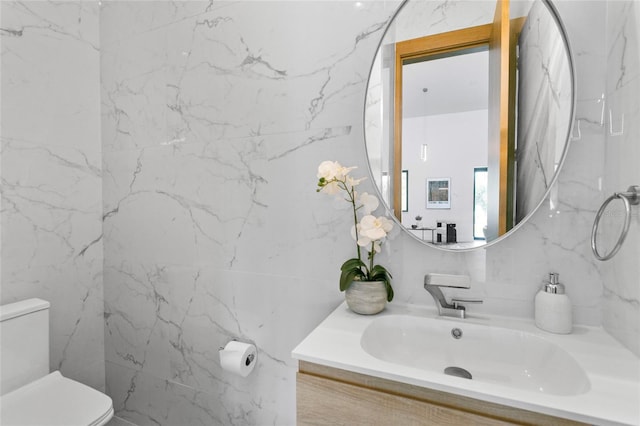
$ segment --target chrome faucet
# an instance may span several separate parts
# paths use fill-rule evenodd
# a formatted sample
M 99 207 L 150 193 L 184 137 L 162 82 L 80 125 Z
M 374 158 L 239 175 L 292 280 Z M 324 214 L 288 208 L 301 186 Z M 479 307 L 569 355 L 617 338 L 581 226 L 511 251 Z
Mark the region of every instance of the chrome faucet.
M 431 274 L 425 275 L 424 287 L 431 295 L 434 299 L 440 316 L 444 316 L 460 318 L 465 318 L 466 308 L 460 303 L 482 303 L 482 300 L 476 299 L 464 299 L 452 298 L 450 303 L 448 303 L 441 289 L 441 287 L 470 289 L 470 277 L 463 275 Z

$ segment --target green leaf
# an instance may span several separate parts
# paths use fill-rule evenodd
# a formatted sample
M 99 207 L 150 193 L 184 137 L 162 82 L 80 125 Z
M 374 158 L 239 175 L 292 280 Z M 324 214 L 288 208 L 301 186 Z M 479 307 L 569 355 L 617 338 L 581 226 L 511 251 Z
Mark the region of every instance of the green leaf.
M 341 291 L 345 291 L 349 287 L 351 283 L 356 277 L 361 278 L 366 278 L 366 274 L 362 271 L 362 267 L 366 265 L 358 258 L 353 258 L 348 260 L 341 266 L 340 289 Z
M 391 282 L 391 276 L 388 272 L 387 270 L 382 267 L 380 267 L 374 266 L 373 270 L 371 272 L 370 277 L 369 279 L 373 281 L 378 281 Z
M 341 267 L 341 271 L 349 270 L 352 269 L 356 268 L 360 269 L 360 267 L 365 266 L 366 266 L 360 259 L 356 258 L 354 258 L 347 260 Z
M 350 285 L 356 277 L 362 278 L 364 275 L 362 271 L 358 268 L 353 269 L 343 270 L 341 274 L 340 281 L 340 291 L 345 291 Z
M 371 273 L 370 280 L 375 281 L 380 281 L 384 282 L 387 292 L 387 301 L 391 302 L 394 296 L 394 292 L 391 284 L 391 280 L 392 276 L 385 268 L 379 265 L 376 265 L 372 268 Z
M 388 281 L 385 281 L 385 285 L 387 292 L 387 301 L 390 302 L 392 301 L 394 297 L 394 293 L 393 289 Z

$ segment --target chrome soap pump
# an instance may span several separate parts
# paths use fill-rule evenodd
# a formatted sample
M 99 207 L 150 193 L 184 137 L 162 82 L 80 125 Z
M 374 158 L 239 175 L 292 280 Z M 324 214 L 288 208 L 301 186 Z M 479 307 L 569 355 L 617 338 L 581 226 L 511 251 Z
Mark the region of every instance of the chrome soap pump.
M 569 334 L 572 330 L 572 305 L 569 298 L 565 293 L 565 288 L 559 281 L 559 273 L 549 273 L 549 281 L 545 283 L 541 290 L 537 294 L 534 301 L 535 309 L 535 323 L 537 327 L 546 331 L 559 334 Z

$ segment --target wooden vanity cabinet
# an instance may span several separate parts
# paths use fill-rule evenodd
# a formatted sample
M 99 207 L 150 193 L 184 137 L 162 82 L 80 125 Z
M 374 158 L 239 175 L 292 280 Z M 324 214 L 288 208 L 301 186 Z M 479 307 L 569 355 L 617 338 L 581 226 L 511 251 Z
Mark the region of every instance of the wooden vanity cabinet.
M 300 361 L 297 376 L 297 425 L 391 425 L 395 426 L 422 425 L 545 425 L 553 426 L 582 424 L 573 421 L 456 395 L 328 367 L 307 362 Z

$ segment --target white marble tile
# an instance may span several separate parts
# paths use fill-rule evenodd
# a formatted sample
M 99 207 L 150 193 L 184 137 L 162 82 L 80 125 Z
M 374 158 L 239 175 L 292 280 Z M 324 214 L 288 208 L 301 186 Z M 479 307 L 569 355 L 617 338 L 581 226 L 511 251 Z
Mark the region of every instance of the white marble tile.
M 599 99 L 605 90 L 606 68 L 606 20 L 608 1 L 598 1 L 584 0 L 572 1 L 562 0 L 553 2 L 559 13 L 562 21 L 566 28 L 576 67 L 576 73 L 578 92 L 578 100 Z
M 239 273 L 208 268 L 167 266 L 150 271 L 124 271 L 119 275 L 125 283 L 117 293 L 108 289 L 106 334 L 108 365 L 113 364 L 114 368 L 135 371 L 136 380 L 167 381 L 178 389 L 187 389 L 192 393 L 215 396 L 217 416 L 230 419 L 230 424 L 241 424 L 248 419 L 250 424 L 294 424 L 295 379 L 296 365 L 289 355 L 292 349 L 340 300 L 333 288 L 320 280 L 309 281 L 285 276 Z M 218 350 L 233 338 L 252 342 L 258 347 L 258 360 L 255 370 L 245 379 L 220 369 Z M 141 411 L 136 398 L 151 398 L 153 407 L 146 414 L 155 418 L 164 398 L 176 398 L 172 391 L 167 395 L 138 395 L 122 406 L 116 406 L 120 415 L 139 424 L 139 418 L 127 416 L 132 412 Z M 154 309 L 148 310 L 146 325 L 139 311 L 132 311 L 123 302 L 141 306 L 147 297 L 154 297 Z M 178 410 L 173 421 L 186 425 L 193 409 L 181 414 Z M 119 379 L 108 375 L 108 388 L 112 389 Z M 122 397 L 118 392 L 110 390 L 116 399 Z M 111 309 L 116 305 L 123 310 Z
M 391 13 L 391 2 L 368 2 L 366 11 L 355 11 L 350 3 L 281 2 L 217 3 L 203 8 L 203 2 L 160 4 L 121 2 L 103 6 L 102 26 L 109 29 L 103 58 L 104 212 L 107 383 L 120 416 L 135 423 L 284 424 L 294 423 L 293 375 L 295 367 L 288 355 L 291 348 L 343 298 L 337 290 L 338 266 L 354 252 L 348 215 L 315 191 L 317 164 L 328 159 L 359 167 L 358 173 L 366 175 L 361 112 L 366 78 L 383 22 Z M 602 3 L 561 5 L 578 58 L 580 137 L 574 140 L 556 189 L 530 221 L 505 242 L 473 253 L 448 253 L 425 247 L 405 235 L 395 235 L 376 259 L 393 273 L 397 301 L 424 304 L 434 303 L 422 287 L 427 272 L 469 274 L 473 287 L 455 295 L 484 298 L 485 304 L 471 306 L 469 311 L 533 317 L 533 297 L 550 271 L 559 272 L 575 307 L 574 322 L 597 325 L 616 316 L 608 309 L 625 290 L 611 292 L 589 249 L 589 234 L 603 180 L 604 128 L 600 122 L 604 48 L 592 28 L 583 29 L 584 16 L 595 22 L 602 17 Z M 233 337 L 254 341 L 260 349 L 258 366 L 247 380 L 230 377 L 217 365 L 217 349 Z M 634 329 L 619 329 L 619 336 L 633 336 Z M 372 191 L 371 182 L 365 182 L 362 189 Z
M 348 217 L 315 191 L 317 163 L 328 158 L 357 166 L 366 175 L 361 112 L 366 78 L 382 27 L 398 2 L 366 2 L 360 11 L 350 2 L 189 2 L 103 2 L 100 11 L 100 53 L 97 49 L 97 3 L 71 2 L 63 4 L 37 3 L 2 3 L 2 27 L 14 31 L 3 35 L 2 298 L 41 295 L 66 309 L 53 311 L 53 364 L 67 375 L 101 387 L 102 248 L 104 241 L 105 323 L 108 388 L 120 416 L 137 424 L 294 424 L 294 366 L 288 351 L 343 298 L 337 290 L 338 267 L 354 250 Z M 637 36 L 630 27 L 623 38 L 612 36 L 609 62 L 599 32 L 581 30 L 585 18 L 596 28 L 605 13 L 604 2 L 561 2 L 577 57 L 581 138 L 574 142 L 552 197 L 518 234 L 497 246 L 473 253 L 447 253 L 428 248 L 401 234 L 392 239 L 378 258 L 393 274 L 397 300 L 421 304 L 434 303 L 422 287 L 425 272 L 470 274 L 473 287 L 459 295 L 485 298 L 485 304 L 470 307 L 470 311 L 532 317 L 532 297 L 549 271 L 559 271 L 576 308 L 575 322 L 604 325 L 638 354 L 637 274 L 603 271 L 590 254 L 588 236 L 598 203 L 619 181 L 637 180 L 637 127 L 636 82 Z M 247 380 L 228 376 L 217 364 L 217 349 L 233 336 L 255 341 L 260 350 L 258 367 Z M 629 114 L 627 133 L 605 146 L 599 99 L 605 91 L 605 61 L 611 64 L 610 74 L 624 85 L 617 91 L 613 79 L 606 90 L 608 104 Z M 638 233 L 634 233 L 617 259 L 623 270 L 637 259 Z M 619 28 L 638 8 L 611 10 L 610 27 Z M 100 185 L 104 185 L 104 240 L 100 239 Z M 626 158 L 621 168 L 602 167 L 602 158 Z M 33 36 L 33 50 L 19 50 L 15 44 Z M 97 141 L 102 117 L 102 157 Z M 28 66 L 32 63 L 50 63 L 51 69 Z M 69 47 L 62 52 L 51 47 L 64 42 Z M 100 93 L 103 113 L 96 113 Z M 54 24 L 33 26 L 43 20 Z
M 350 223 L 347 211 L 334 209 L 331 200 L 315 192 L 318 157 L 326 146 L 339 146 L 350 141 L 350 127 L 281 135 L 216 141 L 208 144 L 189 144 L 110 153 L 105 154 L 105 219 L 104 223 L 106 256 L 112 264 L 122 260 L 136 260 L 144 263 L 161 262 L 184 265 L 208 264 L 266 273 L 324 276 L 336 276 L 337 268 L 328 270 L 321 261 L 309 265 L 304 260 L 315 257 L 329 260 L 338 266 L 356 247 L 349 234 Z M 317 240 L 328 233 L 344 242 L 344 248 L 328 252 Z M 281 172 L 288 169 L 301 170 L 292 174 Z M 300 210 L 300 205 L 311 205 L 312 209 Z M 366 177 L 366 170 L 361 166 L 360 174 Z
M 439 0 L 427 3 L 421 2 L 407 2 L 398 18 L 394 21 L 394 25 L 388 35 L 388 41 L 407 40 L 432 34 L 437 34 L 469 27 L 492 23 L 495 12 L 495 2 L 482 0 L 467 0 L 452 2 L 444 0 Z
M 156 288 L 160 280 L 163 269 L 151 267 L 134 269 L 128 265 L 105 265 L 105 282 L 110 284 L 105 288 L 105 356 L 107 361 L 116 362 L 122 365 L 137 369 L 146 369 L 160 376 L 165 375 L 168 370 L 168 364 L 165 360 L 164 352 L 170 345 L 166 341 L 163 346 L 157 347 L 156 344 L 164 344 L 161 340 L 152 342 L 152 337 L 160 332 L 159 311 L 163 305 L 166 309 L 168 302 Z M 153 359 L 148 363 L 148 357 Z
M 2 102 L 0 139 L 2 144 L 1 173 L 2 182 L 1 241 L 2 250 L 1 293 L 2 304 L 34 296 L 51 301 L 50 317 L 51 331 L 50 367 L 98 389 L 104 389 L 104 368 L 101 191 L 98 7 L 97 2 L 1 2 L 2 75 L 1 80 Z
M 209 394 L 163 379 L 135 370 L 130 369 L 107 362 L 107 393 L 112 396 L 114 407 L 120 417 L 139 426 L 153 425 L 202 424 L 213 425 L 236 424 L 248 424 L 249 417 L 238 404 L 236 412 L 230 414 L 223 410 L 216 395 Z
M 640 170 L 637 166 L 640 155 L 638 140 L 640 136 L 640 102 L 637 95 L 640 91 L 640 53 L 639 26 L 640 8 L 636 1 L 625 1 L 608 4 L 607 27 L 608 53 L 606 91 L 607 109 L 605 129 L 606 137 L 602 190 L 597 199 L 602 201 L 615 192 L 625 191 L 631 185 L 640 185 Z M 598 265 L 602 275 L 604 287 L 604 326 L 608 331 L 636 354 L 640 355 L 640 271 L 637 260 L 640 255 L 640 211 L 636 205 L 631 208 L 630 229 L 623 246 L 615 257 Z M 614 246 L 620 234 L 625 214 L 621 201 L 616 200 L 606 209 L 601 222 L 600 251 L 606 253 Z
M 105 61 L 113 72 L 103 77 L 103 95 L 108 103 L 106 118 L 111 122 L 105 129 L 106 150 L 129 149 L 161 144 L 204 142 L 212 139 L 286 132 L 335 126 L 335 117 L 341 117 L 342 125 L 357 120 L 360 114 L 356 108 L 368 73 L 351 73 L 352 68 L 368 69 L 381 27 L 392 11 L 385 2 L 363 3 L 359 9 L 347 2 L 235 2 L 178 20 L 167 16 L 166 23 L 109 44 L 105 49 Z M 327 29 L 324 22 L 333 21 L 332 35 L 347 42 L 338 44 L 323 43 Z M 119 26 L 114 18 L 117 5 L 109 5 L 110 13 L 102 20 L 105 26 Z M 290 35 L 300 30 L 299 22 L 305 22 L 303 36 L 295 43 L 290 43 Z M 124 2 L 121 13 L 132 13 L 132 5 Z M 153 8 L 153 4 L 137 3 L 138 9 Z M 145 134 L 145 129 L 158 129 L 159 133 Z M 167 131 L 162 135 L 161 126 L 168 126 Z M 288 19 L 280 19 L 284 10 Z M 252 19 L 259 14 L 263 19 Z
M 97 4 L 88 2 L 71 2 L 58 4 L 47 2 L 3 2 L 2 11 L 2 96 L 2 138 L 6 141 L 26 141 L 43 145 L 54 145 L 76 148 L 93 144 L 93 151 L 99 144 L 96 133 L 100 126 L 99 109 L 99 92 L 95 85 L 99 84 L 98 15 Z
M 293 424 L 295 420 L 295 367 L 289 352 L 343 297 L 337 290 L 338 266 L 354 252 L 348 216 L 315 191 L 317 165 L 328 158 L 357 167 L 366 176 L 361 112 L 367 75 L 385 22 L 399 2 L 364 2 L 359 10 L 352 2 L 217 2 L 204 1 L 106 2 L 93 2 L 2 2 L 2 172 L 2 300 L 36 296 L 52 300 L 52 367 L 100 389 L 103 382 L 103 357 L 107 358 L 107 387 L 120 417 L 138 424 Z M 424 304 L 434 303 L 422 287 L 427 272 L 470 274 L 473 288 L 457 295 L 484 298 L 485 304 L 470 306 L 470 312 L 493 312 L 532 318 L 532 298 L 549 271 L 559 272 L 575 305 L 575 322 L 604 326 L 638 354 L 638 214 L 627 243 L 613 264 L 599 265 L 590 254 L 589 234 L 596 209 L 607 193 L 638 178 L 638 82 L 637 6 L 629 2 L 559 2 L 559 10 L 568 28 L 578 69 L 580 137 L 574 140 L 556 188 L 544 205 L 516 235 L 494 247 L 471 253 L 447 253 L 423 246 L 406 235 L 396 235 L 376 259 L 393 273 L 397 301 Z M 230 376 L 218 366 L 217 349 L 232 337 L 254 341 L 260 350 L 257 368 L 246 380 Z M 617 129 L 625 113 L 625 134 L 604 139 L 601 98 L 604 92 Z M 434 26 L 453 28 L 450 2 L 439 5 Z M 610 47 L 604 44 L 605 24 L 610 27 Z M 104 264 L 104 330 L 102 304 L 102 260 Z
M 234 262 L 236 243 L 256 210 L 263 211 L 266 207 L 261 193 L 266 183 L 254 168 L 260 168 L 261 157 L 259 141 L 247 140 L 224 140 L 209 144 L 189 144 L 146 149 L 141 151 L 124 151 L 105 155 L 105 233 L 109 235 L 105 248 L 114 261 L 121 258 L 149 263 L 154 261 L 182 264 L 216 263 L 220 265 L 228 265 Z
M 2 141 L 3 219 L 6 225 L 2 236 L 6 244 L 10 244 L 13 249 L 4 253 L 3 261 L 25 269 L 32 266 L 72 263 L 86 254 L 91 255 L 101 236 L 100 212 L 101 208 L 101 178 L 97 144 L 92 151 L 89 147 L 82 149 L 50 146 L 24 142 Z

